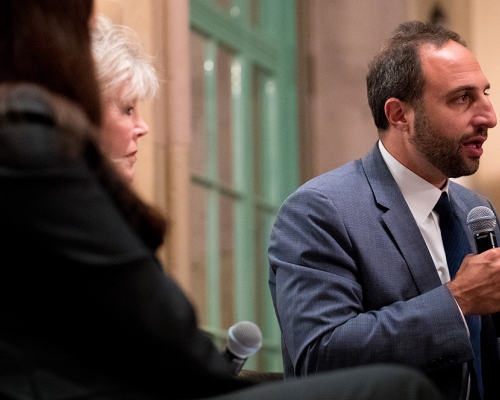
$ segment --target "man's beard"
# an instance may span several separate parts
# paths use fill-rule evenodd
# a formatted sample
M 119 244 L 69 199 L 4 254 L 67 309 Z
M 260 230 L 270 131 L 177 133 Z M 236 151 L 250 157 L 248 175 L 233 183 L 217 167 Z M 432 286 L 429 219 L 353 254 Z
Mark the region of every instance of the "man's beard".
M 453 138 L 446 137 L 438 130 L 433 127 L 422 104 L 417 104 L 415 108 L 414 136 L 409 139 L 416 150 L 422 154 L 432 165 L 438 169 L 449 178 L 456 178 L 471 175 L 475 173 L 479 166 L 479 157 L 465 157 L 462 153 L 462 144 L 474 136 L 466 134 Z

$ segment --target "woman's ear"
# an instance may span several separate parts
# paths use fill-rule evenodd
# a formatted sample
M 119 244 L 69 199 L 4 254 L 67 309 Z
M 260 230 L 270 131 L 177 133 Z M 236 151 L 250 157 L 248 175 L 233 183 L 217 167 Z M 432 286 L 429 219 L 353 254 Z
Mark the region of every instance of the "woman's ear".
M 385 102 L 384 110 L 390 126 L 396 129 L 405 131 L 409 131 L 409 126 L 408 113 L 411 109 L 408 104 L 396 98 L 390 98 Z

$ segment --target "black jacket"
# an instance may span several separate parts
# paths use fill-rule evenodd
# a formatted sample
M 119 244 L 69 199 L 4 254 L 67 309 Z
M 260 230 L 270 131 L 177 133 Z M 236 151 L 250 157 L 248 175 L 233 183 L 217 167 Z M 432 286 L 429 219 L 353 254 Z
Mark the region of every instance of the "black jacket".
M 159 396 L 166 399 L 195 398 L 224 393 L 249 384 L 232 377 L 228 364 L 209 338 L 198 328 L 193 308 L 176 283 L 164 273 L 155 256 L 131 227 L 124 213 L 91 171 L 85 145 L 73 145 L 75 140 L 84 142 L 85 132 L 69 132 L 68 127 L 61 127 L 49 93 L 29 85 L 18 85 L 0 92 L 0 393 L 15 398 L 48 398 L 57 399 L 125 393 L 137 393 L 138 398 Z M 66 112 L 71 120 L 82 120 L 82 115 L 69 104 Z

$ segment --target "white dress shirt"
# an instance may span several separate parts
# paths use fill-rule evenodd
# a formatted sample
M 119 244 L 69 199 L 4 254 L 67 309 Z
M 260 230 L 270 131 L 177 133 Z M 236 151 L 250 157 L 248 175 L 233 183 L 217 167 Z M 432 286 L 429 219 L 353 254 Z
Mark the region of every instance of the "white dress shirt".
M 433 209 L 440 197 L 443 191 L 448 193 L 449 182 L 447 181 L 443 190 L 439 189 L 414 173 L 400 163 L 386 150 L 381 141 L 379 141 L 379 148 L 386 164 L 399 187 L 422 234 L 433 260 L 441 281 L 444 284 L 450 281 L 450 276 L 446 260 L 446 256 L 442 241 L 439 223 L 439 216 Z

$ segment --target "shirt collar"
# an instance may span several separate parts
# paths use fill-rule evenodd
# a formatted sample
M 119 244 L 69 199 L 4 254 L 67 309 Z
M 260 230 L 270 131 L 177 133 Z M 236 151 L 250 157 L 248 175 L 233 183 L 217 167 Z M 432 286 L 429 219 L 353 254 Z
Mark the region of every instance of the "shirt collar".
M 420 222 L 427 218 L 433 209 L 443 192 L 448 193 L 449 185 L 449 180 L 446 181 L 445 187 L 441 190 L 414 173 L 399 162 L 387 151 L 379 139 L 379 148 L 383 158 L 392 175 L 400 189 L 415 219 Z

